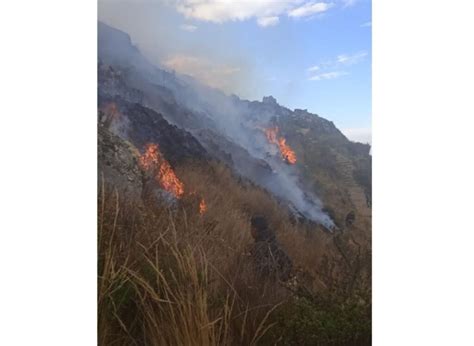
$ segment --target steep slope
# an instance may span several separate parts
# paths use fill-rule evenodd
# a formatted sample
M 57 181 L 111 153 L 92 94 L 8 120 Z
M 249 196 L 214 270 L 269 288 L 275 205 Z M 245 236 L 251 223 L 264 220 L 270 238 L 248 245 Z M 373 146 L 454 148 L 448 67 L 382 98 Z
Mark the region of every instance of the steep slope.
M 247 101 L 207 87 L 189 77 L 165 70 L 148 62 L 135 47 L 127 34 L 99 22 L 98 105 L 98 222 L 98 336 L 100 345 L 248 345 L 252 344 L 325 345 L 369 345 L 371 338 L 371 161 L 370 146 L 349 141 L 332 122 L 303 110 L 291 110 L 281 105 L 270 95 L 260 101 Z M 250 217 L 256 214 L 265 216 L 279 243 L 294 264 L 290 281 L 278 282 L 255 271 L 254 240 L 250 233 Z
M 99 22 L 99 107 L 112 101 L 118 104 L 125 116 L 122 121 L 116 121 L 111 128 L 113 132 L 129 140 L 141 151 L 147 141 L 163 142 L 163 149 L 172 164 L 181 159 L 181 144 L 185 145 L 190 158 L 210 157 L 227 163 L 235 172 L 267 189 L 279 198 L 286 201 L 290 207 L 305 217 L 332 227 L 332 217 L 340 229 L 346 227 L 345 219 L 350 212 L 355 213 L 355 225 L 370 234 L 370 146 L 351 142 L 338 130 L 332 122 L 303 110 L 291 110 L 282 106 L 272 97 L 265 97 L 262 102 L 242 100 L 235 96 L 229 96 L 201 84 L 191 78 L 166 71 L 148 62 L 133 45 L 128 35 Z M 276 146 L 269 142 L 264 131 L 270 128 L 277 128 L 279 133 L 296 155 L 295 165 L 282 160 Z M 185 131 L 186 139 L 170 135 L 166 141 L 160 133 L 164 133 L 171 123 L 174 131 Z

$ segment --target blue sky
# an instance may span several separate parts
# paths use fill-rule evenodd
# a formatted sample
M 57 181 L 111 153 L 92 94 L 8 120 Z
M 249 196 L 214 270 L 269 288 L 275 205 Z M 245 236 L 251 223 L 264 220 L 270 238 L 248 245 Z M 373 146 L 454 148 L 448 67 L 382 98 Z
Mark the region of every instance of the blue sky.
M 219 0 L 133 0 L 126 2 L 115 0 L 99 0 L 99 19 L 130 34 L 133 41 L 150 60 L 167 68 L 191 75 L 205 83 L 246 99 L 259 100 L 266 95 L 273 95 L 279 103 L 291 109 L 302 108 L 331 120 L 350 137 L 365 142 L 370 141 L 371 113 L 371 2 L 367 0 L 339 0 L 331 2 L 300 0 L 243 0 L 239 1 Z

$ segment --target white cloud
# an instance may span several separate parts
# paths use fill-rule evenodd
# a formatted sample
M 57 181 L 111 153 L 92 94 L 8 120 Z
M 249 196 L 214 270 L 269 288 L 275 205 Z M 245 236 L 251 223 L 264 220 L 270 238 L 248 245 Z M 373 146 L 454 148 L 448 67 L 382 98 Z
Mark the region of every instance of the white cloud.
M 341 130 L 346 137 L 351 140 L 356 142 L 367 143 L 371 144 L 372 142 L 372 132 L 371 128 L 347 128 Z
M 308 78 L 308 80 L 313 81 L 327 80 L 331 79 L 335 79 L 345 75 L 348 75 L 348 73 L 344 71 L 330 71 L 332 72 L 327 72 L 314 75 Z
M 164 66 L 179 73 L 191 76 L 205 84 L 215 88 L 217 88 L 228 91 L 238 74 L 241 68 L 233 66 L 218 64 L 205 58 L 185 55 L 175 55 L 163 61 Z
M 277 25 L 279 22 L 279 17 L 275 16 L 271 16 L 273 17 L 262 17 L 257 19 L 257 24 L 262 27 L 267 27 Z
M 368 54 L 367 52 L 363 51 L 351 55 L 343 54 L 337 56 L 336 62 L 341 64 L 350 65 L 356 64 L 362 61 Z
M 327 61 L 322 62 L 318 65 L 315 65 L 308 68 L 306 70 L 309 75 L 308 80 L 315 81 L 333 79 L 350 74 L 347 72 L 339 70 L 351 65 L 357 64 L 362 61 L 368 54 L 366 51 L 361 51 L 352 55 L 346 54 L 342 54 L 338 55 L 335 59 Z
M 326 11 L 334 4 L 330 3 L 302 0 L 200 0 L 169 0 L 175 4 L 177 10 L 187 18 L 217 23 L 221 23 L 229 21 L 242 21 L 254 18 L 257 20 L 257 24 L 263 27 L 279 24 L 279 16 L 286 14 L 291 17 L 296 18 L 308 16 Z
M 315 65 L 307 68 L 306 71 L 310 73 L 315 72 L 322 70 L 341 68 L 342 66 L 353 65 L 362 62 L 369 53 L 365 51 L 360 51 L 353 54 L 341 54 L 337 56 L 333 59 L 322 61 L 319 65 Z
M 194 32 L 197 28 L 197 26 L 188 24 L 184 24 L 180 26 L 181 30 L 187 31 L 190 32 Z
M 343 8 L 345 8 L 355 5 L 355 2 L 356 4 L 357 0 L 342 0 L 343 6 Z
M 274 17 L 286 12 L 302 2 L 302 0 L 242 0 L 238 1 L 230 0 L 176 0 L 176 6 L 178 11 L 186 17 L 211 22 L 220 23 L 228 21 L 245 20 L 252 18 Z
M 288 12 L 288 16 L 297 18 L 304 17 L 327 11 L 332 5 L 331 3 L 317 2 L 308 2 L 301 6 L 291 10 Z
M 370 21 L 365 23 L 364 23 L 360 26 L 363 27 L 371 27 L 372 26 L 372 22 Z

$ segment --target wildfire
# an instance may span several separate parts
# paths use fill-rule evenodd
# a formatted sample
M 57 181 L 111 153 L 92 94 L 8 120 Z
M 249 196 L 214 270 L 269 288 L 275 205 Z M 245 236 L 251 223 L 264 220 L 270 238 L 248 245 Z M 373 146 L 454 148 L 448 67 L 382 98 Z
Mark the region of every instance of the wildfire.
M 141 166 L 144 170 L 148 171 L 155 167 L 159 164 L 159 155 L 158 146 L 155 144 L 147 144 L 145 151 L 139 158 L 139 162 Z
M 278 135 L 279 130 L 277 126 L 273 128 L 264 129 L 265 134 L 269 142 L 278 146 L 281 155 L 284 160 L 290 164 L 296 164 L 296 155 L 289 145 L 286 144 L 286 139 Z
M 205 201 L 202 197 L 199 205 L 199 212 L 202 216 L 207 210 L 207 206 Z
M 143 169 L 150 172 L 155 175 L 155 179 L 163 189 L 173 194 L 178 199 L 182 197 L 184 193 L 184 185 L 176 175 L 168 162 L 164 158 L 157 144 L 151 143 L 146 145 L 144 154 L 140 156 L 139 163 Z

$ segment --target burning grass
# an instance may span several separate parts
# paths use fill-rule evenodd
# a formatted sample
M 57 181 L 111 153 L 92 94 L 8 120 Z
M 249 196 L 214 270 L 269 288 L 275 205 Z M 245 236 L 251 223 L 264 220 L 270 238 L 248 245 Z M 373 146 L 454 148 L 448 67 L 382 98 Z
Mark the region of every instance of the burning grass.
M 204 199 L 202 198 L 199 204 L 199 213 L 202 215 L 204 215 L 207 210 L 207 205 Z
M 179 199 L 184 195 L 184 185 L 176 175 L 168 162 L 160 151 L 158 144 L 150 143 L 146 145 L 144 153 L 140 157 L 139 161 L 141 168 L 153 175 L 154 175 L 155 179 L 165 191 L 167 191 Z
M 359 253 L 352 251 L 344 238 L 337 239 L 337 245 L 331 236 L 305 226 L 291 223 L 286 212 L 264 191 L 245 181 L 238 181 L 225 166 L 215 164 L 208 166 L 197 165 L 177 167 L 176 174 L 185 186 L 196 188 L 195 194 L 184 194 L 176 208 L 145 201 L 131 201 L 109 187 L 101 187 L 99 198 L 98 328 L 100 345 L 241 345 L 274 344 L 279 340 L 284 344 L 356 344 L 370 337 L 370 282 L 366 282 L 366 267 L 359 247 Z M 295 280 L 287 284 L 268 281 L 254 275 L 249 250 L 253 242 L 249 230 L 249 218 L 252 213 L 264 214 L 277 232 L 279 240 L 292 258 L 296 268 Z M 205 214 L 198 208 L 204 200 Z M 344 306 L 357 306 L 346 311 Z
M 279 130 L 277 126 L 272 128 L 264 129 L 265 134 L 269 142 L 277 146 L 283 159 L 286 162 L 290 164 L 295 164 L 297 160 L 295 152 L 292 149 L 286 142 L 286 139 L 283 137 L 278 135 Z

